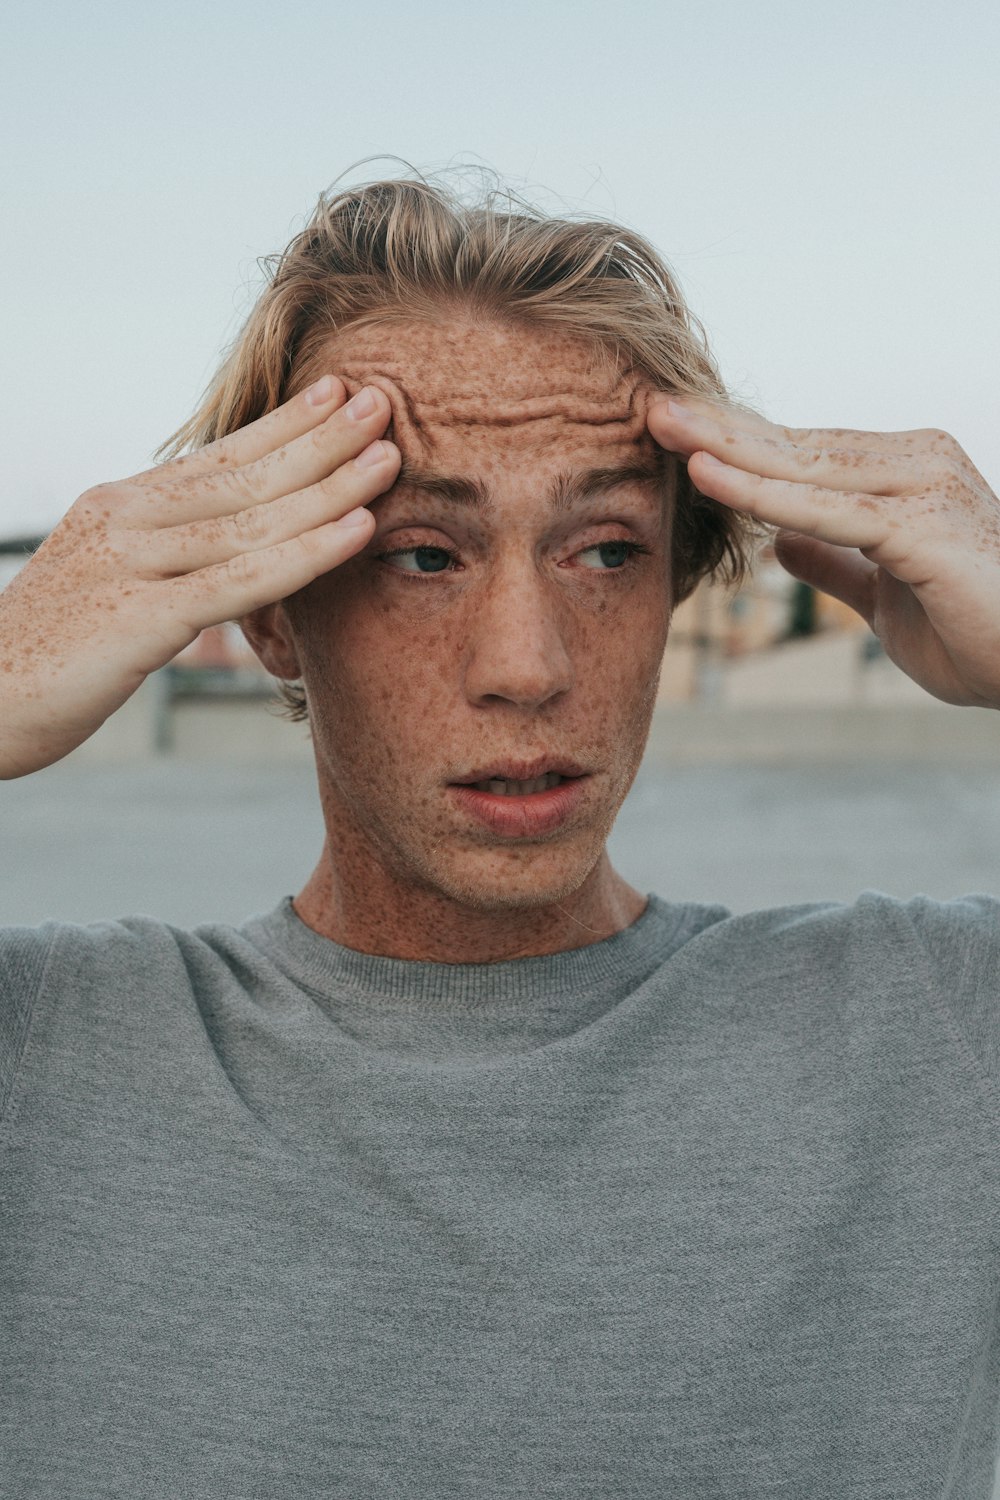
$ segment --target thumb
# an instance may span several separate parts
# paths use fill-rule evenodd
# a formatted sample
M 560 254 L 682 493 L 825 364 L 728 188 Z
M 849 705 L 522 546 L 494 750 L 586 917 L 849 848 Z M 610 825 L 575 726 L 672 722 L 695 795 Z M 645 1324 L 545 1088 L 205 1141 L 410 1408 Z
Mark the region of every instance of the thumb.
M 774 542 L 774 550 L 779 563 L 794 577 L 843 602 L 856 611 L 873 630 L 874 611 L 874 581 L 879 569 L 854 548 L 847 548 L 789 531 L 779 531 Z

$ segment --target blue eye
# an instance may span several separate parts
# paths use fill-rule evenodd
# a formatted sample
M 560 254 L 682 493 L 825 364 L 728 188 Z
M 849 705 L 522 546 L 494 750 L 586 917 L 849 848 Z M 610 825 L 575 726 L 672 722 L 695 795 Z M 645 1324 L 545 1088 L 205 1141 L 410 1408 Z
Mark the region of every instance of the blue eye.
M 622 540 L 617 540 L 598 544 L 582 550 L 578 555 L 583 560 L 590 554 L 597 554 L 600 559 L 599 563 L 583 562 L 584 567 L 600 570 L 620 569 L 627 564 L 636 553 L 647 550 L 636 543 Z
M 446 571 L 453 558 L 453 554 L 446 549 L 432 546 L 418 546 L 383 554 L 383 560 L 390 561 L 399 571 L 426 574 Z

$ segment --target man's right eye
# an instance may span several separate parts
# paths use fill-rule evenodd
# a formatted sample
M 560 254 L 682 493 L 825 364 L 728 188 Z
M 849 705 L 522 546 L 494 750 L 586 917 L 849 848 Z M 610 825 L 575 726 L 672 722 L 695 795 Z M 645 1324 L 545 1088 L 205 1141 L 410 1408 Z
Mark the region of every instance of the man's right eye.
M 381 554 L 379 559 L 387 562 L 399 571 L 414 574 L 430 574 L 446 571 L 455 559 L 455 554 L 447 549 L 434 546 L 419 546 L 391 551 Z

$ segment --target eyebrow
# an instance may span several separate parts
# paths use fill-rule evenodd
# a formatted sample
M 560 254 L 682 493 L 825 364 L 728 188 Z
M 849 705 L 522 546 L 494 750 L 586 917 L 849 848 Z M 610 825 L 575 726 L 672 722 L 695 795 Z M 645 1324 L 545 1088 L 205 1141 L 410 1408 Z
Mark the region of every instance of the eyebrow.
M 616 466 L 590 468 L 574 474 L 558 475 L 550 488 L 548 497 L 553 509 L 558 512 L 568 511 L 583 500 L 607 493 L 628 484 L 664 487 L 669 476 L 669 459 L 664 452 L 649 459 Z M 494 503 L 488 486 L 478 480 L 457 476 L 443 475 L 413 467 L 404 460 L 392 490 L 409 488 L 454 504 L 488 512 Z

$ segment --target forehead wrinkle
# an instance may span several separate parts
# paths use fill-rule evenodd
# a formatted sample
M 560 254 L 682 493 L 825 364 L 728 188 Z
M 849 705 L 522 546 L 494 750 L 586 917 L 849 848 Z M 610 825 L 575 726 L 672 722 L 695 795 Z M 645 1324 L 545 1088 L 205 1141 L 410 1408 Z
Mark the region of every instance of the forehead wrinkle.
M 569 424 L 601 427 L 611 425 L 626 426 L 634 420 L 634 404 L 614 402 L 608 398 L 586 399 L 573 392 L 553 393 L 528 396 L 512 401 L 485 402 L 482 396 L 464 396 L 457 392 L 444 403 L 410 400 L 408 414 L 420 426 L 432 425 L 463 427 L 493 427 L 506 428 L 530 422 L 555 421 Z
M 576 426 L 599 430 L 602 441 L 636 438 L 644 428 L 644 416 L 636 413 L 634 401 L 616 410 L 605 400 L 582 401 L 578 396 L 537 396 L 485 409 L 480 398 L 455 395 L 444 405 L 415 401 L 400 382 L 389 379 L 382 371 L 374 371 L 363 380 L 347 375 L 344 381 L 350 396 L 362 387 L 362 383 L 380 388 L 389 400 L 393 417 L 386 437 L 429 454 L 443 431 L 471 435 L 482 428 L 503 431 L 524 428 L 526 438 L 533 428 L 541 428 L 536 441 L 557 442 L 566 430 Z
M 515 396 L 501 395 L 494 378 L 488 390 L 470 390 L 470 371 L 452 372 L 453 384 L 444 392 L 427 393 L 426 384 L 419 396 L 412 391 L 416 371 L 394 360 L 371 361 L 347 358 L 338 369 L 351 396 L 364 385 L 379 387 L 389 400 L 392 411 L 392 430 L 387 434 L 426 453 L 435 446 L 435 439 L 444 431 L 473 434 L 476 429 L 512 430 L 525 427 L 525 437 L 540 428 L 548 442 L 557 440 L 560 433 L 575 426 L 590 428 L 603 441 L 636 438 L 645 429 L 644 394 L 637 371 L 618 371 L 612 385 L 594 393 L 592 379 L 586 383 L 592 388 L 585 392 L 568 384 L 560 389 Z M 441 372 L 425 367 L 421 374 L 436 377 L 431 383 L 441 387 Z M 545 384 L 545 372 L 536 370 L 531 374 L 536 383 Z

